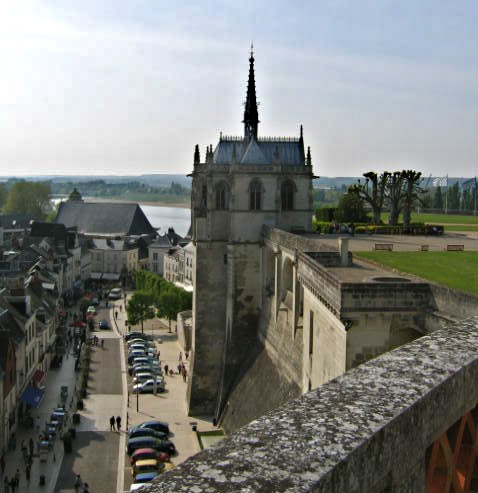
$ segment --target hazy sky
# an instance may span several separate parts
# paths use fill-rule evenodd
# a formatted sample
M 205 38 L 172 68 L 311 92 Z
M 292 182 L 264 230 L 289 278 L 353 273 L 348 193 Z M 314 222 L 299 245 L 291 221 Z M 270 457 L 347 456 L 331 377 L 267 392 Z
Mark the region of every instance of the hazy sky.
M 472 176 L 478 173 L 478 0 L 399 0 L 225 1 L 105 0 L 0 0 L 0 174 L 135 174 L 155 172 L 186 173 L 192 169 L 194 145 L 199 144 L 203 158 L 206 144 L 216 145 L 220 133 L 241 135 L 250 42 L 254 41 L 260 124 L 258 133 L 263 136 L 297 136 L 302 122 L 306 144 L 311 146 L 315 174 L 326 176 L 358 175 L 365 171 L 411 167 L 433 175 Z

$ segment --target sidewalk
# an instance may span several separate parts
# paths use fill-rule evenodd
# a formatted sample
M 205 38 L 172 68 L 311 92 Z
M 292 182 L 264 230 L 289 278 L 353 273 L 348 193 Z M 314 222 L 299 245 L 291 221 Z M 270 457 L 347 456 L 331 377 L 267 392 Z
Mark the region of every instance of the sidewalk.
M 61 386 L 68 386 L 68 395 L 66 406 L 70 415 L 75 411 L 70 408 L 71 398 L 74 394 L 77 373 L 74 371 L 75 356 L 65 354 L 61 368 L 55 369 L 48 369 L 44 382 L 46 388 L 44 396 L 38 408 L 31 410 L 31 414 L 34 418 L 35 426 L 30 429 L 19 423 L 16 433 L 16 448 L 12 451 L 8 451 L 5 455 L 6 469 L 0 485 L 2 489 L 5 476 L 10 480 L 18 467 L 20 474 L 20 484 L 17 493 L 35 493 L 39 491 L 53 493 L 63 458 L 63 444 L 58 434 L 46 462 L 40 462 L 37 443 L 40 431 L 44 430 L 46 421 L 48 422 L 53 409 L 60 404 L 60 392 Z M 28 446 L 30 438 L 34 441 L 34 453 L 30 480 L 26 481 L 25 470 L 25 463 L 21 449 L 22 441 Z M 45 474 L 46 482 L 45 486 L 39 487 L 39 479 L 41 474 Z
M 171 433 L 170 439 L 174 444 L 177 450 L 177 454 L 171 458 L 172 464 L 178 464 L 200 451 L 200 447 L 196 433 L 192 428 L 194 424 L 198 431 L 208 431 L 217 430 L 212 423 L 212 419 L 187 416 L 186 391 L 187 385 L 182 376 L 178 374 L 179 355 L 181 351 L 181 361 L 186 367 L 189 376 L 189 359 L 185 358 L 184 348 L 179 344 L 174 321 L 172 325 L 172 330 L 170 334 L 166 320 L 155 319 L 144 322 L 144 332 L 153 335 L 158 350 L 162 368 L 166 365 L 174 371 L 174 375 L 165 377 L 166 388 L 165 393 L 136 395 L 132 393 L 131 380 L 128 375 L 128 389 L 127 426 L 131 427 L 147 420 L 156 419 L 168 422 Z M 125 326 L 126 315 L 124 298 L 115 303 L 115 309 L 118 313 L 116 324 L 118 332 L 123 336 L 127 333 Z M 131 483 L 131 472 L 128 461 L 125 461 L 124 478 L 124 491 L 128 491 Z M 141 331 L 141 325 L 131 327 L 131 331 Z M 123 305 L 120 312 L 119 304 Z M 136 410 L 138 402 L 139 411 Z

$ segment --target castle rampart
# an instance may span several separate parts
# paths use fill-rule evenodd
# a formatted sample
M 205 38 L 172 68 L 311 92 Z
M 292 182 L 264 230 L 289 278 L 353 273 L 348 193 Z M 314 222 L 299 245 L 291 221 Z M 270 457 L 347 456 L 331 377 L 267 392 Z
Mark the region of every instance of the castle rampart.
M 202 452 L 159 477 L 149 491 L 156 493 L 203 492 L 265 493 L 298 492 L 426 492 L 426 481 L 433 481 L 430 463 L 430 447 L 458 420 L 478 404 L 478 316 L 421 338 L 372 360 L 259 418 L 213 447 Z M 469 419 L 476 419 L 471 413 Z

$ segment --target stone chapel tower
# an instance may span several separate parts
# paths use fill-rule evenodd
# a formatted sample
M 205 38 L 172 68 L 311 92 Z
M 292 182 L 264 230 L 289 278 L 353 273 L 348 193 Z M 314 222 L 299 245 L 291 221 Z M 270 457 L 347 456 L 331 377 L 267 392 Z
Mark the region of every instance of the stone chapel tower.
M 312 182 L 313 176 L 310 147 L 305 154 L 302 127 L 298 138 L 259 137 L 258 130 L 259 121 L 256 97 L 253 54 L 251 50 L 247 94 L 244 112 L 244 136 L 228 137 L 221 135 L 214 150 L 212 146 L 206 147 L 205 160 L 201 163 L 199 147 L 195 147 L 191 202 L 192 239 L 195 246 L 193 316 L 193 354 L 188 391 L 190 413 L 219 416 L 251 347 L 257 343 L 257 321 L 261 309 L 262 255 L 262 225 L 267 225 L 294 232 L 311 230 L 312 216 Z

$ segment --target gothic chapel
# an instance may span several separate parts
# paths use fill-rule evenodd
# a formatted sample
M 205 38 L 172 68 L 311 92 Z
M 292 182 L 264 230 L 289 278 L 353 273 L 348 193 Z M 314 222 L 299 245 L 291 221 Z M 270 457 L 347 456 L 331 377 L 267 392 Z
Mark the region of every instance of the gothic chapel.
M 304 232 L 312 230 L 312 183 L 313 175 L 310 148 L 305 153 L 302 126 L 298 137 L 260 137 L 259 132 L 259 119 L 256 97 L 253 52 L 249 59 L 249 74 L 243 123 L 245 135 L 232 137 L 221 136 L 214 150 L 212 146 L 206 148 L 205 159 L 201 162 L 199 147 L 195 147 L 191 202 L 192 237 L 195 248 L 195 258 L 193 316 L 193 352 L 192 371 L 188 389 L 189 411 L 193 414 L 220 416 L 222 409 L 240 374 L 249 349 L 256 344 L 264 278 L 262 262 L 263 236 L 263 225 L 291 232 Z

